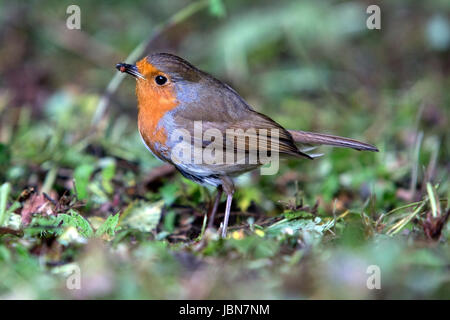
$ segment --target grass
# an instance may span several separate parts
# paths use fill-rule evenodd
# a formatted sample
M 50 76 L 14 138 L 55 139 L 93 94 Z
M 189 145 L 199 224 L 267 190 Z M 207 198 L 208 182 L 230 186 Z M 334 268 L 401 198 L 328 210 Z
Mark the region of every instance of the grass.
M 0 252 L 2 281 L 0 287 L 1 297 L 50 298 L 232 298 L 403 298 L 448 297 L 448 287 L 448 225 L 443 223 L 448 212 L 448 182 L 442 181 L 438 186 L 426 182 L 424 188 L 415 189 L 411 199 L 420 196 L 419 201 L 404 201 L 394 196 L 414 167 L 403 171 L 391 163 L 386 163 L 387 151 L 383 150 L 378 154 L 366 154 L 343 150 L 329 150 L 326 157 L 317 161 L 284 163 L 282 172 L 274 177 L 248 175 L 238 180 L 239 189 L 232 212 L 229 239 L 219 239 L 218 234 L 205 229 L 207 209 L 213 197 L 212 190 L 206 190 L 170 171 L 147 182 L 146 176 L 158 171 L 160 164 L 152 159 L 140 144 L 130 119 L 111 119 L 101 134 L 89 135 L 90 130 L 83 120 L 94 112 L 95 98 L 60 94 L 46 106 L 64 108 L 64 112 L 53 111 L 52 116 L 32 123 L 27 112 L 20 119 L 27 127 L 11 128 L 11 140 L 1 148 L 7 150 L 4 177 L 7 181 L 0 188 L 1 245 Z M 366 269 L 371 265 L 379 265 L 382 273 L 382 290 L 368 290 Z M 80 290 L 68 290 L 65 285 L 73 267 L 79 265 L 82 277 Z M 421 151 L 416 149 L 414 159 L 420 161 Z

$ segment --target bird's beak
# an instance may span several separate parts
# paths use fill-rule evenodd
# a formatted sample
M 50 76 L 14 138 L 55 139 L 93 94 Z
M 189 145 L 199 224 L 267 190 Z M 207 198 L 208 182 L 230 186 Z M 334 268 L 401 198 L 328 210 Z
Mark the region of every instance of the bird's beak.
M 123 63 L 118 63 L 117 65 L 116 63 L 116 68 L 118 71 L 127 73 L 137 78 L 145 79 L 145 77 L 139 72 L 137 67 L 134 65 Z

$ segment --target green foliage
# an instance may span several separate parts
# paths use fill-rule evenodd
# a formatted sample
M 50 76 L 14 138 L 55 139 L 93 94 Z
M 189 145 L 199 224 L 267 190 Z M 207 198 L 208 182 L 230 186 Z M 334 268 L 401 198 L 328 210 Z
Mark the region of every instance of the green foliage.
M 219 17 L 224 17 L 226 14 L 226 10 L 224 4 L 222 0 L 209 0 L 210 5 L 209 8 L 212 15 Z
M 113 237 L 118 230 L 120 229 L 118 226 L 119 218 L 119 214 L 114 214 L 116 215 L 110 215 L 106 220 L 95 232 L 95 236 L 98 237 L 102 236 L 103 234 L 107 234 L 108 236 Z
M 161 201 L 150 204 L 146 202 L 142 201 L 138 201 L 133 203 L 126 209 L 122 215 L 121 220 L 121 226 L 127 227 L 138 230 L 144 232 L 149 232 L 156 228 L 161 217 L 162 208 L 165 202 Z
M 299 231 L 306 232 L 310 232 L 321 236 L 323 233 L 331 228 L 333 224 L 333 221 L 331 221 L 324 223 L 322 221 L 319 217 L 315 217 L 317 218 L 311 219 L 285 218 L 273 224 L 267 228 L 267 233 L 273 235 L 278 235 L 282 233 L 294 233 Z
M 110 194 L 114 192 L 114 188 L 112 184 L 112 179 L 114 178 L 116 171 L 116 164 L 114 160 L 112 159 L 103 159 L 101 175 L 102 179 L 102 185 L 106 192 Z
M 63 217 L 50 216 L 48 217 L 38 216 L 33 218 L 29 225 L 23 230 L 25 234 L 31 237 L 37 237 L 44 238 L 54 236 L 58 236 L 62 234 L 64 230 L 60 225 L 62 221 Z M 76 228 L 75 221 L 70 225 L 72 225 Z M 67 222 L 64 226 L 68 226 Z M 75 220 L 73 217 L 71 221 Z M 70 219 L 66 219 L 66 221 Z
M 8 146 L 2 143 L 0 143 L 0 179 L 4 179 L 3 178 L 2 176 L 6 169 L 10 165 L 11 155 L 10 150 Z
M 94 234 L 93 230 L 89 222 L 79 214 L 76 212 L 72 210 L 69 214 L 60 214 L 58 217 L 61 219 L 63 228 L 72 227 L 76 228 L 77 230 L 81 235 L 82 236 L 86 238 L 92 237 Z
M 173 232 L 175 228 L 175 224 L 176 212 L 172 210 L 168 212 L 167 212 L 164 217 L 164 227 L 169 233 Z
M 177 198 L 178 196 L 177 194 L 179 190 L 177 185 L 168 183 L 169 184 L 165 184 L 159 191 L 162 197 L 165 204 L 169 206 L 173 204 Z
M 237 250 L 242 256 L 247 257 L 251 257 L 255 259 L 270 258 L 277 254 L 280 246 L 278 242 L 267 239 L 262 239 L 258 236 L 255 235 L 246 237 L 242 239 L 231 239 L 227 245 L 229 248 Z
M 89 181 L 92 174 L 94 170 L 95 169 L 93 165 L 84 163 L 77 167 L 74 171 L 74 180 L 76 185 L 78 196 L 81 199 L 86 199 L 88 195 L 88 191 Z

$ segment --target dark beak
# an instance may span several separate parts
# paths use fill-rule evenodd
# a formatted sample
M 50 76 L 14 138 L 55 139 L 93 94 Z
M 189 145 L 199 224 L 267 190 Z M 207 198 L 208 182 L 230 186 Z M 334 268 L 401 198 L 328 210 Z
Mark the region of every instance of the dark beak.
M 118 63 L 117 65 L 116 63 L 116 68 L 118 71 L 127 73 L 137 78 L 145 79 L 143 75 L 139 72 L 136 66 L 134 65 L 123 63 Z

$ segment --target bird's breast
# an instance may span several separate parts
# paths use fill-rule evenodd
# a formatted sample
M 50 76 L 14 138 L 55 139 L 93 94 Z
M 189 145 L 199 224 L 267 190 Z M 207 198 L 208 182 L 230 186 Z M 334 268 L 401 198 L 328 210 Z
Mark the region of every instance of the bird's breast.
M 159 90 L 156 88 L 150 89 L 152 88 L 144 87 L 149 84 L 145 84 L 136 86 L 136 92 L 138 99 L 138 126 L 141 137 L 148 148 L 158 157 L 164 160 L 166 158 L 168 130 L 164 120 L 167 119 L 168 113 L 177 107 L 178 103 L 175 96 L 171 90 Z

